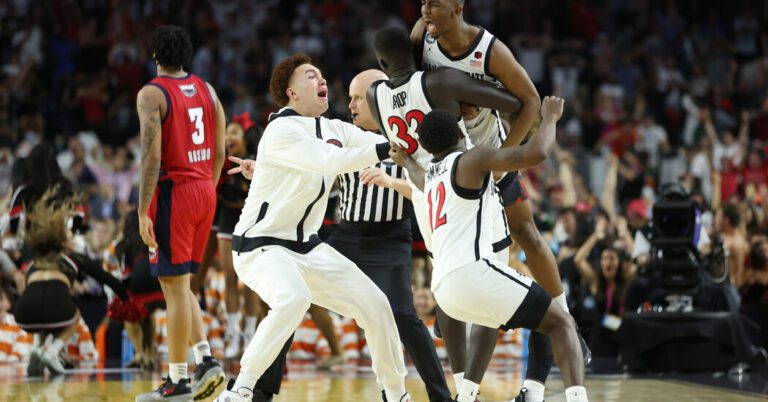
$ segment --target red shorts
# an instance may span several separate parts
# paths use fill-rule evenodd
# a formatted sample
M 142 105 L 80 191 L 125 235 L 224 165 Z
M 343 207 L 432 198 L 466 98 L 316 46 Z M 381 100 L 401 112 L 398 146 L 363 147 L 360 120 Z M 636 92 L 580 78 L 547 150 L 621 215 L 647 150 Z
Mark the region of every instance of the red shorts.
M 195 273 L 199 268 L 210 232 L 215 212 L 217 199 L 215 188 L 211 180 L 200 180 L 175 183 L 171 180 L 159 181 L 148 215 L 153 221 L 158 250 L 154 255 L 150 252 L 150 265 L 153 276 L 174 276 Z

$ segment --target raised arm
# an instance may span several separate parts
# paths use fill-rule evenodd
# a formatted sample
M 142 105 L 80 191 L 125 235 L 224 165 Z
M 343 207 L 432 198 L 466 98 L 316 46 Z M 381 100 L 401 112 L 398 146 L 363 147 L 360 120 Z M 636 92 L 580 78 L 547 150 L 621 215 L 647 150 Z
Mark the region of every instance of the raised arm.
M 426 30 L 425 24 L 420 17 L 416 22 L 414 26 L 410 35 L 415 63 L 416 63 L 417 69 L 421 69 L 422 64 L 423 46 L 423 41 Z
M 574 256 L 574 263 L 581 277 L 590 287 L 593 292 L 596 290 L 598 277 L 596 272 L 592 266 L 587 260 L 597 242 L 601 240 L 605 237 L 605 229 L 606 221 L 602 220 L 596 223 L 595 231 L 579 249 Z
M 542 122 L 533 138 L 526 145 L 497 149 L 478 147 L 474 148 L 466 153 L 461 163 L 474 165 L 473 169 L 479 172 L 498 171 L 511 171 L 522 170 L 542 163 L 553 149 L 556 137 L 556 123 L 562 114 L 564 101 L 560 98 L 554 97 L 546 97 L 541 108 L 543 116 Z
M 157 87 L 149 85 L 142 88 L 137 95 L 137 111 L 140 123 L 141 161 L 138 210 L 141 237 L 147 246 L 153 248 L 157 248 L 152 222 L 148 215 L 149 208 L 152 201 L 157 184 L 161 162 L 162 133 L 161 110 L 167 108 L 164 95 Z
M 525 139 L 532 127 L 540 117 L 541 98 L 527 73 L 517 61 L 508 47 L 501 40 L 495 40 L 491 49 L 488 62 L 490 74 L 498 79 L 504 88 L 522 102 L 522 108 L 517 118 L 512 121 L 510 129 L 502 147 L 519 145 Z
M 605 178 L 603 190 L 601 197 L 601 205 L 612 219 L 616 217 L 615 204 L 618 177 L 619 161 L 615 155 L 611 154 L 608 158 L 609 167 Z
M 211 85 L 206 83 L 211 94 L 215 101 L 216 113 L 215 141 L 214 160 L 214 171 L 213 182 L 215 186 L 218 182 L 224 163 L 225 157 L 225 141 L 226 119 L 223 107 L 215 91 Z
M 473 79 L 462 71 L 450 68 L 441 68 L 425 74 L 425 79 L 427 90 L 436 108 L 444 109 L 458 116 L 460 115 L 460 106 L 458 102 L 464 102 L 513 114 L 520 112 L 522 105 L 519 99 L 509 92 L 490 83 Z

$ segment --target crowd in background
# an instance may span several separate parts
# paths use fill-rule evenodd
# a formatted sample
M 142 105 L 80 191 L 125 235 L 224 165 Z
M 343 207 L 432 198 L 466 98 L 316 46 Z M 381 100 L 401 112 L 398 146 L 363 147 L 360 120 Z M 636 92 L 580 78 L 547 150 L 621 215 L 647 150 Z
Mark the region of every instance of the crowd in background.
M 663 183 L 680 182 L 702 209 L 703 224 L 713 242 L 721 241 L 727 251 L 731 283 L 740 293 L 742 304 L 768 306 L 768 3 L 758 0 L 724 2 L 625 0 L 562 0 L 522 1 L 466 0 L 465 19 L 488 29 L 509 46 L 542 95 L 552 94 L 566 98 L 566 112 L 558 129 L 559 150 L 542 165 L 524 172 L 526 189 L 535 209 L 534 216 L 557 257 L 571 309 L 583 329 L 597 326 L 604 314 L 620 316 L 625 312 L 624 297 L 629 284 L 637 274 L 636 235 L 651 219 L 652 206 Z M 78 245 L 92 257 L 109 259 L 110 247 L 120 240 L 124 217 L 136 207 L 138 184 L 138 121 L 134 106 L 136 93 L 156 72 L 148 50 L 150 32 L 159 24 L 172 23 L 188 28 L 196 50 L 188 70 L 213 84 L 229 117 L 248 112 L 261 124 L 275 108 L 267 90 L 271 67 L 292 53 L 301 52 L 311 55 L 329 82 L 331 103 L 328 117 L 348 118 L 347 86 L 356 72 L 376 66 L 371 41 L 376 30 L 394 25 L 409 30 L 420 14 L 417 0 L 359 2 L 340 0 L 247 1 L 243 0 L 167 0 L 151 1 L 1 0 L 0 7 L 0 211 L 7 215 L 13 194 L 12 169 L 40 143 L 53 147 L 60 169 L 81 195 L 87 221 Z M 430 294 L 420 290 L 429 284 L 428 269 L 415 270 L 416 305 L 425 321 L 435 306 Z M 0 332 L 15 293 L 13 279 L 4 279 L 0 299 Z M 20 270 L 19 256 L 4 244 L 1 261 L 5 272 Z M 516 249 L 513 265 L 525 271 L 525 256 Z M 214 298 L 206 303 L 213 319 L 221 321 Z M 209 320 L 214 350 L 217 324 Z M 208 286 L 222 281 L 212 269 Z M 343 320 L 338 319 L 339 333 L 344 337 Z M 361 340 L 348 341 L 361 351 Z M 82 292 L 99 294 L 86 285 Z

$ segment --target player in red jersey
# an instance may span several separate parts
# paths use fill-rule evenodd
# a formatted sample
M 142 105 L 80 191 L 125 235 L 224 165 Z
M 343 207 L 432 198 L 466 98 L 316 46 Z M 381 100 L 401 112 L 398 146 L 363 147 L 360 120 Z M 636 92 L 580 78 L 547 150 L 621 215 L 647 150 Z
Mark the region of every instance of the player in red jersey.
M 206 340 L 200 307 L 190 288 L 190 276 L 198 270 L 210 231 L 216 205 L 216 187 L 224 160 L 225 113 L 213 88 L 200 78 L 183 70 L 192 56 L 192 44 L 188 33 L 177 26 L 161 26 L 154 31 L 151 44 L 152 56 L 157 65 L 157 77 L 139 91 L 137 99 L 142 152 L 140 183 L 139 218 L 141 237 L 150 249 L 150 262 L 153 275 L 158 275 L 166 301 L 168 314 L 169 376 L 157 390 L 136 397 L 136 402 L 198 400 L 212 395 L 225 378 L 221 365 L 211 357 L 210 346 Z M 191 340 L 196 362 L 195 382 L 191 387 L 187 369 L 187 352 Z

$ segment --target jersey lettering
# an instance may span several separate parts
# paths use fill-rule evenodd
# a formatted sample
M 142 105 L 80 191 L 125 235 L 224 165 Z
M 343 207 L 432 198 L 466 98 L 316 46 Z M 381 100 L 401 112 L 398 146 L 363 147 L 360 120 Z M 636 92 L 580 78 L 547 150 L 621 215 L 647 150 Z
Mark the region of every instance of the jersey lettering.
M 390 116 L 388 119 L 388 124 L 391 130 L 397 129 L 396 137 L 406 142 L 405 151 L 410 155 L 414 153 L 419 147 L 419 143 L 414 137 L 422 120 L 423 120 L 424 114 L 421 110 L 414 109 L 406 113 L 405 119 L 398 116 Z
M 398 109 L 406 106 L 406 103 L 407 95 L 405 91 L 403 91 L 393 95 L 393 109 Z

